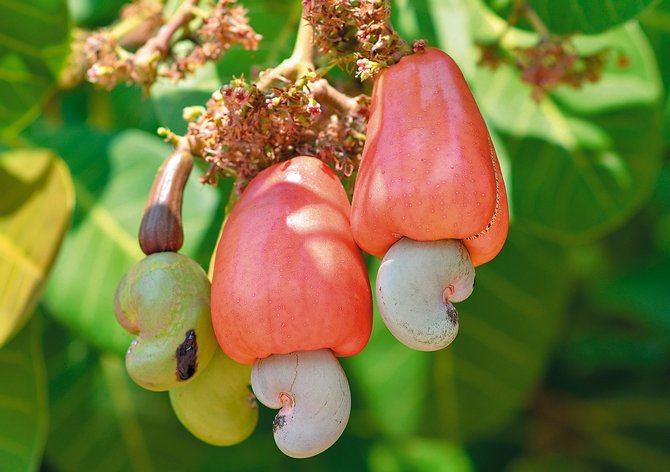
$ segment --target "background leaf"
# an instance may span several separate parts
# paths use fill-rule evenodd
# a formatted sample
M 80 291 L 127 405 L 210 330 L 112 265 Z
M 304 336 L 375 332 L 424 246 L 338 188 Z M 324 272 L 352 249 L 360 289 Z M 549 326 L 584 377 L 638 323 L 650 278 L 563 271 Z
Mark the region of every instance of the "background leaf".
M 0 5 L 0 138 L 5 139 L 12 136 L 36 116 L 40 106 L 56 84 L 59 72 L 69 51 L 69 22 L 67 14 L 67 5 L 65 0 L 37 0 L 29 2 L 18 0 L 4 0 Z
M 0 384 L 0 422 L 3 426 L 0 430 L 0 471 L 39 471 L 47 435 L 48 423 L 48 407 L 46 375 L 41 340 L 41 318 L 37 316 L 9 343 L 0 350 L 0 373 L 2 377 Z
M 636 17 L 648 7 L 658 2 L 658 0 L 599 0 L 558 2 L 550 0 L 527 0 L 552 32 L 561 34 L 578 32 L 585 34 L 591 34 L 598 33 L 622 24 Z
M 0 347 L 16 332 L 20 329 L 34 309 L 41 294 L 43 286 L 61 244 L 62 239 L 68 228 L 74 203 L 74 193 L 68 169 L 60 159 L 48 150 L 26 149 L 7 152 L 0 155 L 0 184 L 3 194 L 0 204 Z
M 126 351 L 132 337 L 119 326 L 113 312 L 113 299 L 117 283 L 129 268 L 143 257 L 136 239 L 142 213 L 155 174 L 163 160 L 169 155 L 171 148 L 156 137 L 137 131 L 129 131 L 114 135 L 95 134 L 75 129 L 52 136 L 44 136 L 43 140 L 61 151 L 72 172 L 77 198 L 73 228 L 68 234 L 54 269 L 54 275 L 45 292 L 45 303 L 54 316 L 98 347 L 122 353 Z M 220 197 L 214 189 L 198 183 L 196 171 L 186 188 L 183 207 L 185 235 L 183 253 L 200 260 L 206 267 L 216 234 Z
M 635 18 L 647 9 L 651 9 L 661 1 L 659 0 L 590 0 L 586 1 L 572 0 L 561 1 L 543 0 L 527 0 L 528 4 L 533 8 L 547 28 L 554 34 L 569 34 L 573 33 L 588 34 L 596 34 L 615 27 Z M 512 10 L 513 0 L 485 0 L 487 4 L 506 19 Z M 522 22 L 522 26 L 529 27 L 528 22 Z

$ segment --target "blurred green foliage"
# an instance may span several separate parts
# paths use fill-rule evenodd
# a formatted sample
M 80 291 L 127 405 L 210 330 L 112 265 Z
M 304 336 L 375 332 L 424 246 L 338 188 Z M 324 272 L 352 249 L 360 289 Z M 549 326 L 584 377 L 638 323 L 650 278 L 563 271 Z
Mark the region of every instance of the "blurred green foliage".
M 170 148 L 154 135 L 159 124 L 183 131 L 182 107 L 202 104 L 216 87 L 234 75 L 251 76 L 289 55 L 300 14 L 300 1 L 246 0 L 253 26 L 266 38 L 255 54 L 234 47 L 223 60 L 179 84 L 160 82 L 146 98 L 134 87 L 120 87 L 109 93 L 84 83 L 65 91 L 57 86 L 73 25 L 92 27 L 111 23 L 122 3 L 81 0 L 33 2 L 0 1 L 0 148 L 50 148 L 67 165 L 76 200 L 72 223 L 46 287 L 32 320 L 0 349 L 0 471 L 10 471 L 293 470 L 450 471 L 670 471 L 670 137 L 670 1 L 595 0 L 587 2 L 529 1 L 549 28 L 556 33 L 572 32 L 580 52 L 611 48 L 601 82 L 575 89 L 559 88 L 537 103 L 515 69 L 504 66 L 494 71 L 479 68 L 476 42 L 490 40 L 503 31 L 509 0 L 395 0 L 393 21 L 406 40 L 422 38 L 450 53 L 463 69 L 493 133 L 507 182 L 513 219 L 509 239 L 499 258 L 478 270 L 476 293 L 461 305 L 461 329 L 455 344 L 440 353 L 413 352 L 399 344 L 384 328 L 376 312 L 373 337 L 362 355 L 342 360 L 352 388 L 352 417 L 343 437 L 327 452 L 307 460 L 288 459 L 276 449 L 270 431 L 273 412 L 262 407 L 259 427 L 248 441 L 231 448 L 215 448 L 197 441 L 174 418 L 167 395 L 143 391 L 126 376 L 122 354 L 131 338 L 116 325 L 112 307 L 113 291 L 121 275 L 141 256 L 135 236 L 155 170 Z M 231 188 L 229 181 L 215 189 L 198 185 L 194 177 L 185 196 L 186 253 L 207 267 Z M 8 206 L 17 196 L 15 183 L 0 186 L 0 223 L 16 217 L 22 205 Z M 21 247 L 4 231 L 0 233 L 0 273 Z M 524 23 L 508 33 L 509 45 L 522 45 L 535 38 Z M 337 84 L 354 90 L 361 85 L 337 72 Z M 372 285 L 378 262 L 368 259 Z M 25 175 L 35 173 L 30 159 L 25 158 Z M 0 297 L 14 297 L 5 281 Z M 35 216 L 37 229 L 49 214 Z M 625 68 L 616 61 L 621 55 L 628 59 Z M 1 312 L 0 324 L 10 317 Z

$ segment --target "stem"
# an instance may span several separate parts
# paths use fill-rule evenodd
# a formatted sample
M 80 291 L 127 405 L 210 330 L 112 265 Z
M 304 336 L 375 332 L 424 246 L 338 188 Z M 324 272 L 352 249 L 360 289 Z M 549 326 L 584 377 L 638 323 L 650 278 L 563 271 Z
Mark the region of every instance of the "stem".
M 293 51 L 290 58 L 297 62 L 307 63 L 313 66 L 313 48 L 314 50 L 313 38 L 314 32 L 312 27 L 308 21 L 302 16 L 300 23 Z
M 170 40 L 177 30 L 190 22 L 194 18 L 193 9 L 197 4 L 198 0 L 185 0 L 168 22 L 160 28 L 156 36 L 152 38 L 141 48 L 137 52 L 136 56 L 142 56 L 143 53 L 151 57 L 155 52 L 159 53 L 161 58 L 166 57 L 170 48 L 169 44 Z
M 326 79 L 320 79 L 309 86 L 315 100 L 324 105 L 346 114 L 353 114 L 358 110 L 359 106 L 357 100 L 341 92 L 331 85 L 330 85 Z
M 262 91 L 268 90 L 274 81 L 284 78 L 293 81 L 307 73 L 310 69 L 314 69 L 313 56 L 313 50 L 314 46 L 313 39 L 314 32 L 310 24 L 301 16 L 300 23 L 293 51 L 290 57 L 281 62 L 277 67 L 264 71 L 256 82 L 258 89 Z
M 517 7 L 518 11 L 527 19 L 533 28 L 540 36 L 542 41 L 548 41 L 551 37 L 551 33 L 547 27 L 533 8 L 524 0 L 518 0 Z

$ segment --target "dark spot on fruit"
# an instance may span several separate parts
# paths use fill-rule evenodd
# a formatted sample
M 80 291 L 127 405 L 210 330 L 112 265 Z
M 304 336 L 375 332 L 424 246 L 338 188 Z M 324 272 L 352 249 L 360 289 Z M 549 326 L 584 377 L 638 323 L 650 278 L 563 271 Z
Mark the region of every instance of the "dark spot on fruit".
M 198 347 L 197 345 L 196 334 L 194 330 L 190 330 L 186 332 L 184 343 L 180 344 L 176 351 L 177 375 L 177 379 L 183 381 L 189 379 L 195 374 L 197 366 L 197 353 Z
M 473 289 L 474 289 L 476 285 L 476 275 L 473 279 L 473 287 L 472 285 Z
M 452 324 L 458 324 L 458 313 L 456 309 L 452 303 L 447 303 L 446 306 L 446 313 L 447 317 Z
M 286 420 L 284 415 L 280 415 L 278 414 L 275 418 L 273 422 L 273 433 L 274 433 L 279 429 L 281 429 L 286 424 Z

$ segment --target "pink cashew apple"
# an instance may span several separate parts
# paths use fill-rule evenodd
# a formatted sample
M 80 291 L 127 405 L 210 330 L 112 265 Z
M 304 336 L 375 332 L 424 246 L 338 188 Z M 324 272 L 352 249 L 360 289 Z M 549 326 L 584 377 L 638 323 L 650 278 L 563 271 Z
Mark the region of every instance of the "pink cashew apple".
M 468 85 L 457 65 L 446 53 L 434 48 L 427 48 L 421 52 L 406 56 L 379 74 L 374 85 L 366 141 L 354 191 L 351 217 L 353 234 L 358 245 L 367 252 L 383 259 L 377 278 L 376 294 L 381 315 L 392 333 L 404 343 L 417 350 L 440 350 L 453 340 L 458 330 L 458 315 L 451 302 L 464 300 L 472 292 L 475 267 L 493 259 L 502 248 L 508 231 L 509 217 L 506 191 L 500 166 L 486 125 Z M 438 241 L 454 241 L 449 244 L 433 244 Z

